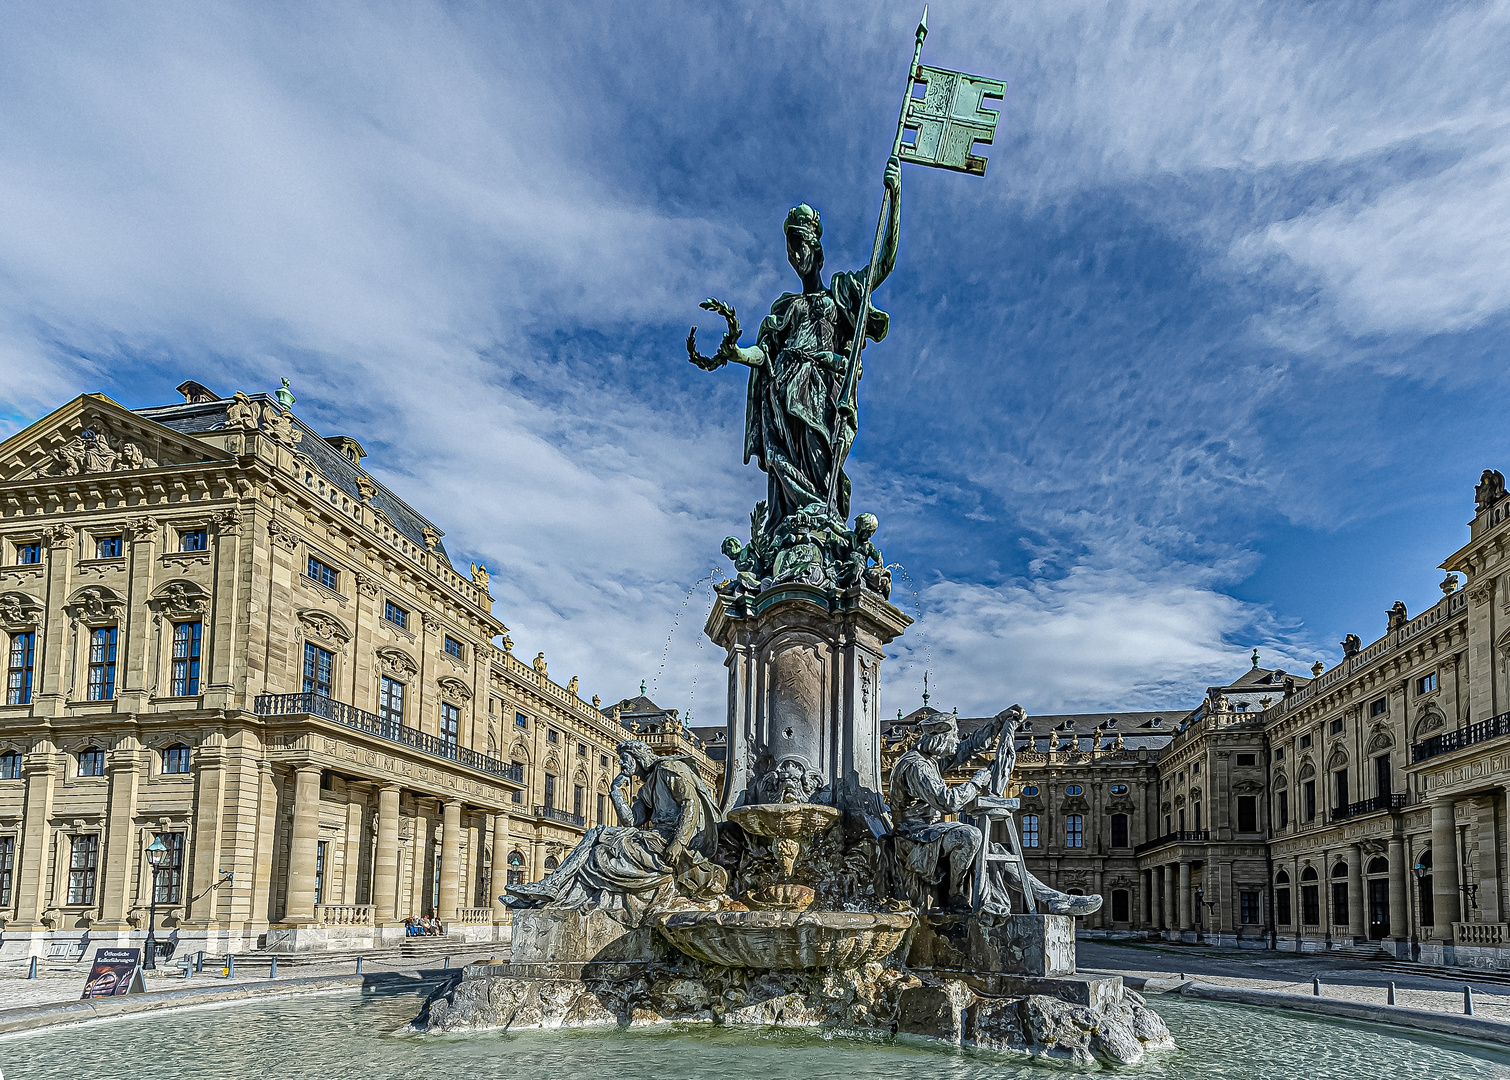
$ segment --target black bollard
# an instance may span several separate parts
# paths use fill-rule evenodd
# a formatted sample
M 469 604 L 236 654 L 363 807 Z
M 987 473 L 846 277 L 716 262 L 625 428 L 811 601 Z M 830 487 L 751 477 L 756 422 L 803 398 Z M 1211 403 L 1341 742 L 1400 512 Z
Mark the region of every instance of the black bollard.
M 227 954 L 225 970 L 225 977 L 228 979 L 233 979 L 235 974 L 234 969 L 234 954 Z
M 1470 986 L 1465 985 L 1463 993 L 1464 1001 L 1464 1014 L 1470 1016 L 1475 1016 L 1473 996 L 1473 992 Z
M 356 959 L 356 973 L 360 975 L 363 971 L 363 963 L 364 957 L 359 955 Z
M 1313 996 L 1320 997 L 1320 984 L 1318 975 L 1313 975 Z
M 32 980 L 37 978 L 38 959 L 35 955 L 30 958 L 29 971 L 26 979 Z
M 1388 1004 L 1393 1006 L 1397 1004 L 1396 997 L 1396 987 L 1394 982 L 1390 982 L 1388 985 Z
M 445 956 L 443 963 L 443 969 L 449 969 L 451 965 L 451 959 L 449 956 Z
M 277 957 L 275 956 L 270 958 L 270 965 L 269 978 L 277 978 Z
M 204 950 L 199 950 L 195 957 L 194 970 L 195 974 L 203 973 L 202 972 L 204 957 Z

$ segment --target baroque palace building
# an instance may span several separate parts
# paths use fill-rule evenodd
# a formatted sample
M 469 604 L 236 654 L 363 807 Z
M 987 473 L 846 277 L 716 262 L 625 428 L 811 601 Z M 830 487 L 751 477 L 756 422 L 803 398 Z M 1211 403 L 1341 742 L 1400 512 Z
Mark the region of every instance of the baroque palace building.
M 1102 911 L 1084 919 L 1083 931 L 1298 951 L 1346 951 L 1449 965 L 1510 969 L 1510 503 L 1501 474 L 1486 470 L 1477 489 L 1467 545 L 1445 559 L 1441 601 L 1412 618 L 1399 602 L 1388 611 L 1385 635 L 1368 644 L 1348 634 L 1339 664 L 1313 664 L 1309 677 L 1261 667 L 1255 651 L 1250 670 L 1226 686 L 1208 688 L 1199 707 L 1184 711 L 1032 717 L 1018 740 L 1013 794 L 1022 800 L 1017 820 L 1030 870 L 1059 889 L 1105 895 Z M 892 724 L 882 759 L 887 769 L 912 742 L 924 708 Z M 986 718 L 959 718 L 965 735 Z
M 0 629 L 6 648 L 6 694 L 0 717 L 0 956 L 77 955 L 88 945 L 140 944 L 155 899 L 160 937 L 210 952 L 368 948 L 401 941 L 408 916 L 438 916 L 454 938 L 491 941 L 508 915 L 497 899 L 504 883 L 539 879 L 594 825 L 609 820 L 608 786 L 630 724 L 551 679 L 542 653 L 531 664 L 514 657 L 506 626 L 493 615 L 485 568 L 453 569 L 437 527 L 366 471 L 356 438 L 319 435 L 291 412 L 293 394 L 220 396 L 190 381 L 179 404 L 130 411 L 100 394 L 83 395 L 0 444 Z M 663 752 L 689 753 L 717 772 L 690 733 L 661 719 L 652 737 Z M 145 853 L 156 837 L 166 849 L 155 877 Z

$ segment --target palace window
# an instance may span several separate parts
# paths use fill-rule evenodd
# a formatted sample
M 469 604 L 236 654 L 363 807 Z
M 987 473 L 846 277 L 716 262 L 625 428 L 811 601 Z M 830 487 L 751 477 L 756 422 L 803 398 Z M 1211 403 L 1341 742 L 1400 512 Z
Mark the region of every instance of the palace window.
M 1289 815 L 1288 794 L 1288 790 L 1281 790 L 1277 792 L 1277 804 L 1278 828 L 1283 829 L 1287 827 L 1289 823 Z
M 104 775 L 105 751 L 97 747 L 90 747 L 81 751 L 78 756 L 78 775 L 82 777 L 99 777 Z
M 1112 814 L 1111 819 L 1111 845 L 1115 848 L 1130 846 L 1129 833 L 1129 817 L 1125 814 Z
M 464 647 L 462 643 L 456 639 L 449 636 L 444 637 L 444 651 L 451 656 L 458 658 L 463 658 L 465 654 Z
M 548 729 L 547 736 L 547 741 L 553 744 L 559 742 L 559 733 L 554 729 Z
M 1273 752 L 1274 760 L 1276 761 L 1280 761 L 1284 759 L 1284 747 L 1276 747 Z
M 339 578 L 338 573 L 335 569 L 314 556 L 309 556 L 307 564 L 306 576 L 324 586 L 336 591 Z
M 117 627 L 94 627 L 90 632 L 90 642 L 87 699 L 94 701 L 113 699 L 116 676 L 117 644 Z
M 92 834 L 76 834 L 71 837 L 67 897 L 68 905 L 93 905 L 95 898 L 99 835 Z
M 1260 921 L 1260 893 L 1256 890 L 1240 890 L 1239 895 L 1240 919 L 1241 923 L 1249 925 L 1257 925 Z
M 95 557 L 101 559 L 118 558 L 122 556 L 123 545 L 121 535 L 96 537 Z
M 1318 877 L 1316 870 L 1312 867 L 1307 867 L 1301 874 L 1301 890 L 1302 924 L 1309 926 L 1319 926 L 1321 922 Z
M 1198 802 L 1193 804 L 1193 822 L 1194 830 L 1198 832 L 1202 829 L 1202 804 Z
M 558 860 L 553 856 L 547 856 L 543 864 L 544 869 L 548 872 L 552 872 L 559 868 Z
M 1280 925 L 1290 926 L 1292 920 L 1290 879 L 1287 871 L 1280 870 L 1275 878 L 1275 886 L 1276 922 Z
M 609 759 L 607 754 L 600 754 L 600 767 L 605 768 L 609 767 Z
M 6 705 L 25 705 L 31 702 L 33 685 L 36 631 L 27 631 L 11 635 L 8 663 L 6 690 Z
M 14 867 L 15 839 L 13 835 L 0 837 L 0 908 L 8 908 L 12 901 L 12 890 Z
M 1339 717 L 1333 719 L 1330 723 L 1329 728 L 1329 732 L 1334 735 L 1341 734 L 1344 728 L 1344 722 L 1343 718 Z
M 1124 795 L 1128 793 L 1129 789 L 1128 785 L 1124 784 L 1113 784 L 1110 789 L 1111 794 L 1116 795 Z
M 1038 795 L 1039 791 L 1038 787 L 1033 785 L 1029 785 L 1021 788 L 1021 795 L 1030 797 Z
M 1382 697 L 1370 703 L 1370 717 L 1375 717 L 1384 714 L 1387 710 L 1387 698 Z
M 385 601 L 384 614 L 384 619 L 397 627 L 406 629 L 408 624 L 409 612 L 403 608 L 390 601 Z
M 1332 883 L 1332 924 L 1343 927 L 1349 923 L 1349 899 L 1348 884 L 1346 878 L 1348 871 L 1346 863 L 1338 863 L 1334 868 L 1332 875 L 1334 879 Z
M 33 565 L 41 563 L 41 544 L 37 542 L 27 542 L 16 546 L 16 562 L 21 565 Z
M 573 814 L 579 818 L 583 816 L 585 794 L 584 789 L 581 785 L 573 785 Z
M 544 804 L 547 809 L 553 809 L 555 804 L 555 795 L 556 777 L 547 773 L 544 780 Z
M 1339 769 L 1334 772 L 1334 804 L 1337 810 L 1345 812 L 1349 804 L 1349 796 L 1348 773 L 1346 769 Z
M 1075 784 L 1071 784 L 1066 787 L 1065 790 L 1066 795 L 1071 795 L 1071 796 L 1083 794 L 1083 786 Z
M 1303 784 L 1303 806 L 1304 820 L 1309 823 L 1316 818 L 1316 784 L 1314 780 L 1309 780 Z
M 316 854 L 313 903 L 317 905 L 323 904 L 325 876 L 327 863 L 328 841 L 318 841 Z
M 334 658 L 332 653 L 311 643 L 306 643 L 304 659 L 303 692 L 329 697 L 332 690 Z
M 522 729 L 526 729 L 528 725 L 528 720 L 525 714 L 521 713 L 516 713 L 515 722 L 516 727 Z
M 177 697 L 196 696 L 199 692 L 202 623 L 196 622 L 174 623 L 173 636 L 171 678 L 171 695 Z
M 507 860 L 506 885 L 517 885 L 525 883 L 524 864 L 524 857 L 520 851 L 511 851 Z
M 596 824 L 606 824 L 606 795 L 600 792 L 596 797 Z
M 441 707 L 441 738 L 447 745 L 450 751 L 454 753 L 458 743 L 460 712 L 459 707 L 453 704 L 442 702 Z
M 162 770 L 164 774 L 188 774 L 190 770 L 191 750 L 186 744 L 176 744 L 164 749 L 162 756 Z
M 1433 672 L 1420 678 L 1416 682 L 1416 692 L 1419 694 L 1426 694 L 1435 691 L 1438 687 L 1437 673 Z
M 1256 795 L 1239 795 L 1237 799 L 1237 828 L 1239 832 L 1253 833 L 1258 831 L 1258 800 Z
M 381 678 L 379 705 L 379 716 L 381 720 L 393 724 L 401 724 L 403 720 L 405 684 L 385 676 Z
M 1039 816 L 1035 814 L 1024 814 L 1022 818 L 1022 833 L 1021 838 L 1024 848 L 1037 848 L 1039 844 Z
M 1113 922 L 1130 922 L 1130 895 L 1127 890 L 1117 889 L 1112 892 L 1112 898 L 1111 910 Z
M 1239 753 L 1235 755 L 1235 764 L 1239 767 L 1252 767 L 1257 765 L 1257 758 L 1256 754 L 1250 753 Z
M 523 792 L 519 789 L 512 789 L 510 793 L 511 802 L 518 804 L 523 802 Z
M 22 779 L 22 759 L 20 754 L 14 751 L 7 751 L 0 755 L 0 779 Z
M 181 903 L 185 845 L 185 834 L 181 832 L 162 833 L 158 837 L 166 849 L 157 869 L 155 896 L 156 903 L 174 905 Z
M 586 758 L 588 754 L 587 744 L 579 742 L 577 745 L 577 756 Z
M 207 530 L 201 529 L 184 531 L 179 534 L 179 551 L 186 552 L 203 551 L 207 549 Z
M 1312 735 L 1308 733 L 1300 736 L 1299 739 L 1299 747 L 1302 749 L 1306 749 L 1312 747 Z
M 1083 816 L 1076 814 L 1066 815 L 1066 847 L 1073 848 L 1083 848 Z

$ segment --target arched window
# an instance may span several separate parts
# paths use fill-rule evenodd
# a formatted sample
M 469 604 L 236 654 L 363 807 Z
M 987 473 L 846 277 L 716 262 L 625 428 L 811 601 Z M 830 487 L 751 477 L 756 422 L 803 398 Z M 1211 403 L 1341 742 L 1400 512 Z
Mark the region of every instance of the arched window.
M 1124 784 L 1113 784 L 1110 789 L 1111 794 L 1116 795 L 1123 795 L 1128 793 L 1129 789 L 1128 785 Z
M 97 747 L 89 747 L 78 754 L 78 775 L 82 777 L 96 777 L 104 775 L 104 751 Z
M 1036 796 L 1039 792 L 1038 786 L 1029 785 L 1022 788 L 1021 793 L 1024 796 Z
M 1301 878 L 1301 882 L 1315 881 L 1319 878 L 1315 868 L 1308 866 L 1302 871 Z
M 1288 872 L 1280 869 L 1275 878 L 1275 898 L 1276 920 L 1278 925 L 1289 926 L 1292 919 L 1290 879 Z
M 1112 921 L 1117 922 L 1130 922 L 1130 893 L 1126 890 L 1118 889 L 1112 891 Z
M 1083 786 L 1075 784 L 1071 784 L 1066 787 L 1065 791 L 1067 795 L 1083 795 Z
M 0 779 L 20 779 L 22 775 L 21 770 L 22 759 L 20 754 L 14 751 L 8 751 L 0 755 Z
M 511 885 L 523 884 L 525 880 L 523 867 L 525 862 L 522 852 L 515 850 L 508 855 L 507 861 L 506 884 Z
M 1288 872 L 1283 869 L 1278 872 L 1275 879 L 1276 885 L 1289 885 L 1290 879 Z
M 1389 863 L 1387 858 L 1381 857 L 1376 857 L 1369 862 L 1367 869 L 1367 873 L 1371 875 L 1387 874 L 1389 870 Z
M 1319 926 L 1321 922 L 1320 909 L 1320 897 L 1318 879 L 1319 875 L 1314 867 L 1306 867 L 1301 873 L 1301 913 L 1302 923 L 1307 926 Z
M 1125 814 L 1112 814 L 1111 819 L 1111 845 L 1115 848 L 1130 846 L 1129 827 L 1129 817 Z
M 164 774 L 187 774 L 190 770 L 190 748 L 183 744 L 175 744 L 163 750 L 162 759 L 162 770 Z
M 558 860 L 553 856 L 548 856 L 544 861 L 544 869 L 548 872 L 554 872 L 558 867 Z

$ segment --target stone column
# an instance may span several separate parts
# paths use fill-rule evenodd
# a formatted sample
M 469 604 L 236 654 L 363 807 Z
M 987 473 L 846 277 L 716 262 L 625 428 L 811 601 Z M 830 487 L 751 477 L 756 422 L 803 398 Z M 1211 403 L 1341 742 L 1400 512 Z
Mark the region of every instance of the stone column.
M 1500 907 L 1500 886 L 1498 868 L 1498 852 L 1496 823 L 1497 797 L 1485 793 L 1477 799 L 1477 827 L 1476 832 L 1478 844 L 1477 875 L 1479 888 L 1476 895 L 1481 921 L 1488 923 L 1501 922 Z M 1474 830 L 1470 830 L 1469 836 L 1474 836 Z
M 398 784 L 385 784 L 380 790 L 378 798 L 378 826 L 373 875 L 373 900 L 376 920 L 379 925 L 395 921 L 399 850 L 398 834 L 400 790 Z
M 1139 883 L 1138 912 L 1138 919 L 1137 928 L 1145 930 L 1150 928 L 1153 922 L 1151 876 L 1148 871 L 1140 871 Z
M 272 883 L 277 847 L 277 831 L 278 791 L 271 763 L 263 759 L 258 766 L 258 820 L 250 916 L 253 924 L 268 925 L 271 921 L 270 898 L 273 894 Z
M 107 767 L 109 779 L 109 807 L 106 820 L 104 851 L 101 860 L 103 902 L 99 930 L 123 933 L 130 929 L 126 921 L 129 885 L 135 857 L 136 828 L 134 824 L 140 783 L 140 754 L 133 739 L 124 739 L 117 749 L 110 752 Z
M 414 815 L 409 914 L 416 918 L 424 915 L 429 907 L 433 894 L 433 881 L 434 869 L 432 848 L 434 819 L 427 803 L 416 797 L 414 803 Z
M 1389 880 L 1388 898 L 1390 939 L 1396 942 L 1403 942 L 1408 939 L 1410 931 L 1410 917 L 1407 898 L 1408 883 L 1411 877 L 1403 839 L 1397 836 L 1390 839 L 1388 844 Z
M 193 760 L 197 781 L 193 830 L 191 835 L 192 873 L 185 875 L 185 922 L 196 927 L 209 927 L 216 923 L 216 912 L 223 899 L 214 884 L 220 879 L 221 829 L 225 796 L 226 764 L 223 745 L 196 748 Z M 319 769 L 314 769 L 314 798 L 318 800 Z M 313 848 L 311 848 L 311 865 L 310 888 L 313 889 Z
M 1176 876 L 1177 864 L 1167 862 L 1163 867 L 1164 897 L 1164 925 L 1167 930 L 1174 931 L 1178 929 L 1178 904 L 1176 894 Z
M 296 774 L 286 902 L 284 921 L 288 923 L 309 923 L 313 921 L 319 814 L 321 768 L 315 764 L 298 767 Z
M 492 877 L 489 890 L 489 901 L 491 905 L 495 926 L 503 923 L 509 910 L 500 899 L 506 885 L 508 868 L 507 860 L 510 849 L 510 818 L 505 812 L 493 815 L 492 865 Z
M 343 858 L 342 903 L 350 905 L 358 903 L 358 895 L 364 838 L 363 826 L 366 804 L 363 792 L 354 784 L 348 784 L 347 826 L 343 842 Z
M 1358 844 L 1353 844 L 1353 848 L 1347 857 L 1347 919 L 1353 928 L 1353 937 L 1363 941 L 1368 939 L 1368 898 L 1364 893 L 1364 849 Z
M 445 801 L 442 812 L 441 867 L 437 918 L 448 925 L 454 922 L 457 916 L 460 839 L 462 805 L 455 798 Z
M 1432 938 L 1444 943 L 1452 943 L 1452 923 L 1460 921 L 1460 899 L 1455 816 L 1455 805 L 1451 799 L 1439 797 L 1431 803 L 1432 853 L 1432 890 L 1435 922 L 1432 931 Z
M 25 800 L 19 849 L 16 861 L 16 919 L 6 930 L 21 929 L 40 933 L 46 929 L 39 921 L 46 904 L 47 871 L 49 850 L 53 843 L 53 831 L 50 826 L 56 792 L 64 766 L 63 755 L 54 753 L 51 745 L 42 743 L 23 758 Z
M 1191 892 L 1191 864 L 1187 861 L 1182 860 L 1179 864 L 1178 904 L 1179 922 L 1179 928 L 1182 932 L 1190 932 L 1193 928 L 1191 906 L 1192 901 Z

